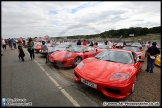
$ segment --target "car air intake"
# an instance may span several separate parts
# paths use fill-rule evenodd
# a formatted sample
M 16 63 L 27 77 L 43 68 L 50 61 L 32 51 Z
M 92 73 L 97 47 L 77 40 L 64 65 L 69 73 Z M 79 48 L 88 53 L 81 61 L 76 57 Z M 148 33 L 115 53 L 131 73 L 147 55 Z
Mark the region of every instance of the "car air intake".
M 120 94 L 120 90 L 116 89 L 109 88 L 105 88 L 106 91 L 110 93 L 117 94 L 119 95 Z

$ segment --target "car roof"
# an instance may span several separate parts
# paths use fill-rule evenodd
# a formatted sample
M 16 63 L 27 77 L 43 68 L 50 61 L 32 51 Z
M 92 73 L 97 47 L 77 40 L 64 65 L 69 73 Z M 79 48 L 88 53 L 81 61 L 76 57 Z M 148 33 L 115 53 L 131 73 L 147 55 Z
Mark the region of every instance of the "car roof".
M 131 53 L 133 51 L 122 49 L 108 49 L 106 50 L 111 50 L 120 51 L 127 52 Z

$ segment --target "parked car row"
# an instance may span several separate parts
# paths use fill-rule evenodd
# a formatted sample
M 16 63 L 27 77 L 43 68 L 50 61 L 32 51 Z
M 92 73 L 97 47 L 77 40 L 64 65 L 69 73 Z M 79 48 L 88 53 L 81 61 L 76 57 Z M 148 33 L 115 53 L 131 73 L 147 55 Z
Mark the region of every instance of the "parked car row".
M 68 43 L 64 43 L 57 46 L 48 46 L 49 50 L 49 56 L 48 54 L 49 63 L 54 64 L 52 65 L 65 68 L 70 67 L 74 67 L 74 80 L 79 83 L 84 83 L 84 84 L 93 88 L 100 91 L 102 94 L 110 98 L 117 99 L 121 100 L 127 98 L 130 94 L 134 92 L 135 83 L 137 77 L 141 71 L 142 65 L 144 61 L 144 55 L 142 49 L 138 46 L 123 46 L 123 48 L 117 48 L 113 49 L 108 47 L 107 45 L 101 44 L 98 45 L 97 48 L 90 46 L 77 45 L 73 43 L 67 42 Z M 39 51 L 41 49 L 39 49 L 41 44 L 37 43 L 35 45 L 35 51 Z

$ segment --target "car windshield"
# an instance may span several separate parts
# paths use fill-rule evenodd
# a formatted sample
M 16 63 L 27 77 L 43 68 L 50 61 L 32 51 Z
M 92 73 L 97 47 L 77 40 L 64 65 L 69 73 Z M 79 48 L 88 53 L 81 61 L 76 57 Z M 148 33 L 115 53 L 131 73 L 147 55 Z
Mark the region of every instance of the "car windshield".
M 126 64 L 128 64 L 132 63 L 132 58 L 130 53 L 122 51 L 112 50 L 105 50 L 107 51 L 103 51 L 95 56 L 95 58 L 102 60 L 114 62 Z
M 109 48 L 108 45 L 105 45 L 101 44 L 103 45 L 98 45 L 98 48 L 101 49 L 108 49 Z
M 83 46 L 79 46 L 75 45 L 76 46 L 72 46 L 68 48 L 67 47 L 67 51 L 72 52 L 82 52 L 84 47 Z
M 140 51 L 139 47 L 125 47 L 122 49 L 129 50 L 130 50 L 134 52 L 139 52 Z

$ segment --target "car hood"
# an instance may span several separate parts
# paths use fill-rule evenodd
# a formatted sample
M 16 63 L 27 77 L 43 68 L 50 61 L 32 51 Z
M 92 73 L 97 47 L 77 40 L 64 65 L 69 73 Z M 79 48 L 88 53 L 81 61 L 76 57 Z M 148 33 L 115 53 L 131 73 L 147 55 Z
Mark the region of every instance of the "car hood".
M 62 60 L 66 58 L 63 58 L 67 55 L 72 54 L 72 52 L 63 51 L 59 50 L 61 51 L 57 51 L 49 55 L 55 60 Z
M 107 78 L 105 79 L 109 78 L 108 79 L 114 74 L 118 72 L 125 72 L 129 74 L 132 74 L 133 70 L 134 69 L 132 64 L 125 64 L 113 62 L 105 61 L 94 58 L 90 58 L 85 60 L 84 61 L 84 66 L 81 70 L 82 74 L 87 77 L 91 78 L 95 78 L 96 80 Z

